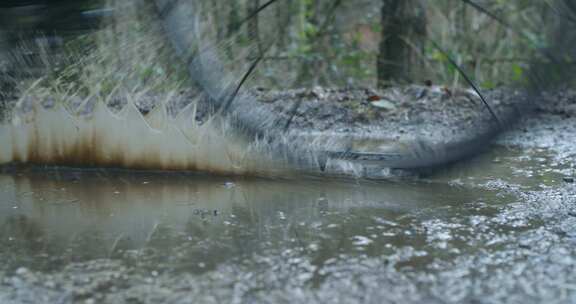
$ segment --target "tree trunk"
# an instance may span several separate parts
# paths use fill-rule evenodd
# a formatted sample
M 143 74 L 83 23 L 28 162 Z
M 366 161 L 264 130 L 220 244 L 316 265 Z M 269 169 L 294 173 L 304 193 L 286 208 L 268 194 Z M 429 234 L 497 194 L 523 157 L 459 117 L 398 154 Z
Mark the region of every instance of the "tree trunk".
M 394 83 L 402 83 L 414 81 L 414 76 L 419 56 L 422 52 L 426 35 L 426 26 L 425 13 L 420 0 L 382 0 L 381 18 L 382 32 L 382 39 L 380 43 L 378 60 L 377 64 L 378 72 L 378 85 L 382 87 L 388 86 Z

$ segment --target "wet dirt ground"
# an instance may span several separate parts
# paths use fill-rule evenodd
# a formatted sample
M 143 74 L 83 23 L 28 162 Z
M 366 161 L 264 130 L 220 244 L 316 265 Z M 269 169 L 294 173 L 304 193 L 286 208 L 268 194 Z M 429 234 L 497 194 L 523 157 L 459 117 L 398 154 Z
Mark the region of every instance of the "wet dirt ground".
M 208 177 L 182 174 L 170 175 L 101 171 L 40 170 L 2 173 L 0 179 L 0 303 L 349 303 L 576 303 L 576 148 L 576 123 L 569 107 L 565 105 L 541 109 L 538 115 L 527 117 L 515 128 L 500 138 L 488 153 L 428 177 L 398 182 L 346 180 L 276 180 Z
M 469 137 L 471 129 L 484 129 L 495 122 L 490 110 L 497 114 L 503 123 L 507 122 L 514 107 L 527 104 L 528 95 L 512 89 L 502 89 L 488 90 L 482 94 L 488 101 L 489 109 L 473 89 L 452 88 L 441 86 L 432 86 L 410 85 L 378 89 L 334 89 L 319 87 L 304 89 L 277 91 L 261 89 L 255 93 L 259 100 L 274 113 L 282 117 L 291 117 L 289 128 L 306 132 L 330 132 L 346 134 L 363 133 L 369 136 L 385 136 L 392 139 L 408 137 L 419 137 L 435 140 L 448 137 L 455 138 L 462 136 Z M 562 105 L 574 104 L 572 93 L 562 98 Z M 557 99 L 558 95 L 548 96 L 548 99 Z M 547 104 L 552 102 L 546 100 Z

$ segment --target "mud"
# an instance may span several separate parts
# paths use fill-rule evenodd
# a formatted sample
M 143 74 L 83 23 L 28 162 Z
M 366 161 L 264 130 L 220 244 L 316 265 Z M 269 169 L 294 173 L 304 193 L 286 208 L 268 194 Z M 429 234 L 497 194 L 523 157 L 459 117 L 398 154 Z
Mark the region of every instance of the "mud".
M 545 96 L 554 102 L 543 104 L 536 114 L 527 117 L 513 130 L 503 135 L 488 153 L 429 177 L 404 182 L 374 182 L 354 180 L 287 180 L 219 178 L 181 174 L 166 175 L 102 171 L 64 171 L 60 170 L 13 172 L 0 174 L 0 303 L 291 303 L 295 302 L 320 303 L 576 303 L 576 184 L 572 181 L 576 175 L 575 124 L 572 109 L 575 98 L 570 92 Z
M 463 131 L 469 131 L 476 127 L 496 123 L 477 93 L 472 90 L 448 88 L 443 86 L 423 86 L 413 85 L 378 90 L 372 89 L 329 89 L 320 87 L 309 89 L 282 91 L 269 91 L 262 89 L 257 93 L 258 99 L 272 108 L 274 112 L 289 117 L 293 116 L 289 127 L 303 131 L 353 133 L 384 134 L 390 138 L 419 137 L 436 140 L 445 136 L 458 136 Z M 515 106 L 525 103 L 526 95 L 512 89 L 484 91 L 490 107 L 495 113 L 502 115 Z
M 128 96 L 116 96 L 101 100 L 95 96 L 84 98 L 74 97 L 25 95 L 17 102 L 12 119 L 0 125 L 0 164 L 119 168 L 140 170 L 199 171 L 225 175 L 280 176 L 291 169 L 310 174 L 343 175 L 376 178 L 391 177 L 388 168 L 418 168 L 446 162 L 444 155 L 464 154 L 461 142 L 480 137 L 490 137 L 502 123 L 509 123 L 519 105 L 523 107 L 523 95 L 512 90 L 495 90 L 488 93 L 491 105 L 485 106 L 475 91 L 434 86 L 409 86 L 382 90 L 350 89 L 342 90 L 319 88 L 275 92 L 261 89 L 252 90 L 257 101 L 238 108 L 252 113 L 237 119 L 238 113 L 232 114 L 232 122 L 224 123 L 219 119 L 211 119 L 205 102 L 197 101 L 185 91 L 162 98 L 151 93 Z M 267 139 L 259 138 L 263 134 L 230 130 L 249 129 L 278 128 L 274 130 L 259 130 L 267 134 Z M 350 153 L 361 158 L 366 154 L 386 158 L 375 161 L 351 158 Z M 247 101 L 246 96 L 242 95 L 236 103 Z M 273 151 L 276 145 L 283 146 L 283 151 Z M 289 146 L 289 141 L 299 142 Z

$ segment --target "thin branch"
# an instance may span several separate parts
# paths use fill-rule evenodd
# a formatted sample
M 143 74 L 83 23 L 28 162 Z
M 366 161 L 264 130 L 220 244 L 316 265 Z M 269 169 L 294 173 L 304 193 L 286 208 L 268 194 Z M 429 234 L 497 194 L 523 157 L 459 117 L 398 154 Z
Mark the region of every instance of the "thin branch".
M 502 126 L 500 120 L 492 109 L 487 101 L 479 89 L 475 84 L 468 76 L 465 72 L 455 61 L 452 57 L 433 40 L 428 40 L 432 43 L 433 47 L 443 54 L 449 62 L 459 73 L 478 95 L 482 101 L 484 105 L 488 110 L 493 118 L 498 124 L 498 125 Z M 467 0 L 462 0 L 465 1 Z

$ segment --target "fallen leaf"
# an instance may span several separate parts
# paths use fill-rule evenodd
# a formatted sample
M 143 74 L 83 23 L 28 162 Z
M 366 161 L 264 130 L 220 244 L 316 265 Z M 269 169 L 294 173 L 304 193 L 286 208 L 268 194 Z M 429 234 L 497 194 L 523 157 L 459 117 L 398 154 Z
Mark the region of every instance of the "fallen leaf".
M 379 100 L 381 101 L 376 101 L 371 103 L 371 105 L 376 107 L 379 108 L 391 111 L 396 110 L 397 108 L 395 104 L 389 101 L 385 100 Z
M 373 95 L 368 97 L 368 101 L 373 102 L 382 100 L 382 97 L 377 95 Z

